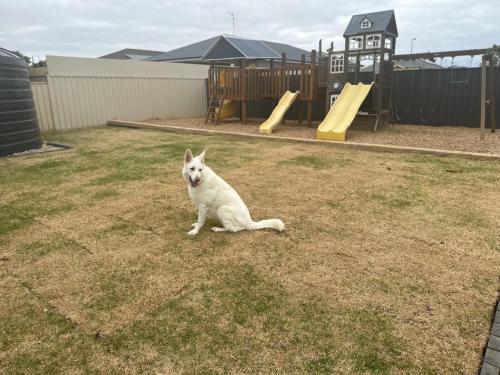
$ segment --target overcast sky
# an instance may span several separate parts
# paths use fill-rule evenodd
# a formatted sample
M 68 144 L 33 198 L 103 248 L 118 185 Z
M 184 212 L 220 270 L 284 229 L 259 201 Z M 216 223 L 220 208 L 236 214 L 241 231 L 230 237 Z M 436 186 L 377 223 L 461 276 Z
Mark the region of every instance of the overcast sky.
M 317 47 L 319 39 L 323 39 L 324 47 L 333 40 L 338 49 L 342 49 L 343 41 L 342 35 L 352 15 L 394 8 L 399 32 L 397 43 L 397 53 L 409 53 L 412 38 L 416 38 L 413 52 L 477 48 L 483 48 L 500 43 L 500 0 L 480 0 L 476 1 L 454 0 L 342 1 L 295 1 L 255 0 L 251 1 L 143 0 L 100 0 L 0 0 L 0 46 L 12 50 L 18 50 L 30 56 L 54 55 L 96 57 L 125 48 L 135 48 L 165 51 L 217 35 L 232 33 L 232 20 L 228 12 L 235 12 L 236 34 L 247 37 L 288 43 L 309 50 Z

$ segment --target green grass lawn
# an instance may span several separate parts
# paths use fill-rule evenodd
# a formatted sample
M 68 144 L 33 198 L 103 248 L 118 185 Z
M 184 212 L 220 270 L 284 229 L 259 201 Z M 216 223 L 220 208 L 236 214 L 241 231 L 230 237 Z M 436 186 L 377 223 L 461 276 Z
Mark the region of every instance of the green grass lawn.
M 8 374 L 97 373 L 211 374 L 246 373 L 319 374 L 477 374 L 499 286 L 500 256 L 500 163 L 410 154 L 375 153 L 322 146 L 169 133 L 113 128 L 99 128 L 48 135 L 48 139 L 75 145 L 68 151 L 0 160 L 0 372 Z M 207 148 L 207 164 L 234 186 L 246 202 L 255 220 L 279 216 L 288 227 L 284 233 L 269 232 L 211 233 L 211 222 L 193 239 L 186 234 L 197 217 L 181 176 L 182 158 L 187 147 L 198 152 Z

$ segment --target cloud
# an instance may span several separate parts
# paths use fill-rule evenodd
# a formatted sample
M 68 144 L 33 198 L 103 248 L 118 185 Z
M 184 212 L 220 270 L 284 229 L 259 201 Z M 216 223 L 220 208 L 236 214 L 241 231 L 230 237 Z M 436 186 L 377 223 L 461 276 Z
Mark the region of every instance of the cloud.
M 332 40 L 340 50 L 343 45 L 342 35 L 351 15 L 387 9 L 395 9 L 399 32 L 397 51 L 401 53 L 409 51 L 411 39 L 416 38 L 413 51 L 446 50 L 488 47 L 495 43 L 500 43 L 500 24 L 493 15 L 500 14 L 500 3 L 488 0 L 479 0 L 473 4 L 462 0 L 419 0 L 336 2 L 321 0 L 308 3 L 296 0 L 284 2 L 275 0 L 233 1 L 218 2 L 194 0 L 172 1 L 146 0 L 142 1 L 134 0 L 113 1 L 109 0 L 22 0 L 14 1 L 2 0 L 2 22 L 0 26 L 0 42 L 2 47 L 21 51 L 29 55 L 39 56 L 48 54 L 97 57 L 127 47 L 165 51 L 220 34 L 232 32 L 232 21 L 228 11 L 236 13 L 236 35 L 288 43 L 307 49 L 317 48 L 319 39 L 323 39 L 323 46 L 328 46 Z

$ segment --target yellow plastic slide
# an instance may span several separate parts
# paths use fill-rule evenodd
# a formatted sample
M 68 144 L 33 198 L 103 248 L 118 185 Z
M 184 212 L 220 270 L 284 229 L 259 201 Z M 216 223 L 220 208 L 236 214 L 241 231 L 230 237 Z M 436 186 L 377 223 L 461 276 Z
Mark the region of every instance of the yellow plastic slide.
M 261 124 L 259 128 L 259 132 L 263 134 L 271 134 L 274 128 L 280 123 L 284 116 L 287 111 L 298 96 L 299 96 L 300 92 L 296 90 L 295 94 L 290 91 L 286 91 L 269 117 L 265 122 Z
M 324 119 L 319 126 L 317 132 L 317 139 L 330 140 L 345 141 L 345 135 L 346 131 L 352 123 L 360 107 L 372 88 L 373 83 L 371 84 L 361 84 L 353 85 L 349 83 L 346 83 L 342 91 Z
M 239 102 L 235 101 L 228 100 L 224 100 L 223 104 L 220 110 L 219 119 L 220 120 L 227 118 L 237 117 L 239 113 Z

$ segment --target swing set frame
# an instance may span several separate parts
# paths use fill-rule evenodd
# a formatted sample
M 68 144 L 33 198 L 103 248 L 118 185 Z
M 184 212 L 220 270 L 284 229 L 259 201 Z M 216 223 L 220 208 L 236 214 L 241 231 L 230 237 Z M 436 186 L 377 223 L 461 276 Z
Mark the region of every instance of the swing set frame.
M 496 132 L 496 120 L 495 115 L 496 111 L 495 107 L 496 103 L 494 87 L 495 77 L 493 58 L 488 49 L 472 49 L 468 50 L 446 51 L 409 54 L 393 55 L 393 60 L 405 60 L 426 59 L 434 62 L 438 58 L 442 59 L 448 57 L 454 58 L 460 56 L 471 56 L 471 64 L 473 56 L 482 56 L 481 71 L 481 101 L 480 132 L 480 139 L 484 141 L 485 137 L 486 122 L 487 118 L 486 114 L 489 109 L 489 120 L 491 132 Z M 462 83 L 468 83 L 468 77 L 466 81 L 453 81 L 453 75 L 451 84 Z

